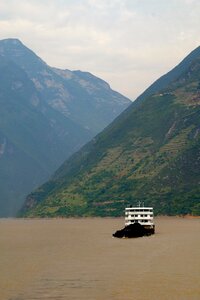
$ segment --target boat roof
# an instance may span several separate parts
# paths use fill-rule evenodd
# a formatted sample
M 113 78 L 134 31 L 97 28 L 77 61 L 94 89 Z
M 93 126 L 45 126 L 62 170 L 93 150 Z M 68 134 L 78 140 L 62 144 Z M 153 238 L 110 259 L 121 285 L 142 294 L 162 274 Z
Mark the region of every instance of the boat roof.
M 153 209 L 153 207 L 137 206 L 135 207 L 129 206 L 131 207 L 127 207 L 124 209 Z

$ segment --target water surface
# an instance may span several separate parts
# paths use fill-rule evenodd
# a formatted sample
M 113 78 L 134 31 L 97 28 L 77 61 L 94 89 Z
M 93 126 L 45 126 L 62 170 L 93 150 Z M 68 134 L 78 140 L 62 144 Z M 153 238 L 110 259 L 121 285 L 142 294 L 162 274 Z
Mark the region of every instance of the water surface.
M 171 300 L 175 299 L 186 300 L 200 300 L 200 219 L 192 219 L 163 217 L 156 219 L 156 232 L 155 236 L 132 239 L 118 239 L 112 238 L 112 233 L 123 226 L 123 219 L 102 219 L 98 218 L 92 219 L 54 219 L 48 220 L 0 219 L 0 300 L 74 300 L 150 300 Z

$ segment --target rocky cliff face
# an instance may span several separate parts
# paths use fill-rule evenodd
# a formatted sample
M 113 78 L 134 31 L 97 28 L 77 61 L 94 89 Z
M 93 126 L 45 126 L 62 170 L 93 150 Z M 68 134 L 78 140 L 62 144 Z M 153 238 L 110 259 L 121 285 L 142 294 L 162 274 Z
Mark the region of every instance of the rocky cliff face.
M 29 49 L 16 39 L 0 40 L 0 160 L 0 216 L 11 216 L 18 210 L 24 199 L 25 195 L 48 178 L 63 161 L 101 130 L 123 110 L 129 105 L 130 100 L 111 90 L 108 84 L 91 74 L 51 68 Z
M 124 206 L 128 204 L 135 204 L 139 201 L 154 207 L 156 213 L 173 215 L 178 214 L 200 214 L 200 204 L 199 200 L 200 166 L 200 48 L 196 48 L 179 66 L 168 73 L 166 83 L 163 82 L 163 77 L 152 86 L 156 89 L 149 90 L 146 96 L 142 96 L 134 103 L 100 134 L 64 163 L 50 180 L 28 196 L 23 211 L 23 216 L 89 216 L 93 215 L 104 216 L 117 216 L 123 214 Z
M 41 97 L 43 102 L 45 102 L 55 110 L 59 112 L 69 119 L 74 121 L 94 134 L 95 134 L 105 127 L 131 103 L 129 99 L 112 90 L 108 84 L 104 81 L 87 72 L 64 70 L 53 68 L 50 67 L 29 49 L 22 44 L 19 40 L 14 39 L 0 40 L 0 55 L 4 58 L 12 61 L 17 65 L 24 70 L 28 77 L 33 83 L 38 93 Z

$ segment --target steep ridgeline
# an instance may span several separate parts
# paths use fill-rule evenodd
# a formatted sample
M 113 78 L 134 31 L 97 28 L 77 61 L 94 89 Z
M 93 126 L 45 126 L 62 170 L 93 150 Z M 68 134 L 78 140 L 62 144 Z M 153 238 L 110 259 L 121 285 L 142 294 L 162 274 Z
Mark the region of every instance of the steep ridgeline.
M 101 130 L 129 105 L 129 100 L 111 89 L 107 83 L 91 74 L 79 71 L 73 72 L 51 68 L 18 40 L 14 39 L 0 40 L 0 160 L 0 216 L 12 216 L 22 205 L 25 195 L 42 183 L 56 170 L 63 161 Z
M 28 196 L 22 212 L 23 216 L 47 216 L 51 217 L 58 216 L 116 216 L 124 214 L 124 206 L 128 204 L 134 204 L 138 201 L 144 201 L 146 205 L 154 206 L 156 214 L 200 214 L 200 189 L 199 185 L 200 177 L 200 47 L 194 52 L 175 69 L 175 73 L 171 72 L 171 80 L 167 80 L 166 85 L 162 85 L 162 89 L 145 98 L 141 98 L 134 103 L 100 134 L 63 164 L 49 181 Z M 159 86 L 159 79 L 155 84 Z

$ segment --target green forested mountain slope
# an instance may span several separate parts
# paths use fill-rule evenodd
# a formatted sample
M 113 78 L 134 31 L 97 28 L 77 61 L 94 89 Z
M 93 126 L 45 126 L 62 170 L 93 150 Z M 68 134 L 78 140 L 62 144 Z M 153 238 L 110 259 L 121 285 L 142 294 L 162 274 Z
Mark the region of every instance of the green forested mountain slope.
M 63 164 L 61 168 L 56 172 L 52 179 L 28 196 L 22 212 L 24 216 L 67 216 L 76 215 L 89 216 L 93 215 L 106 216 L 117 216 L 123 214 L 124 206 L 128 203 L 135 204 L 138 200 L 145 201 L 145 205 L 153 205 L 157 214 L 200 214 L 200 105 L 200 53 L 194 57 L 183 71 L 177 75 L 173 81 L 164 88 L 150 96 L 143 98 L 141 102 L 134 103 L 100 134 Z

